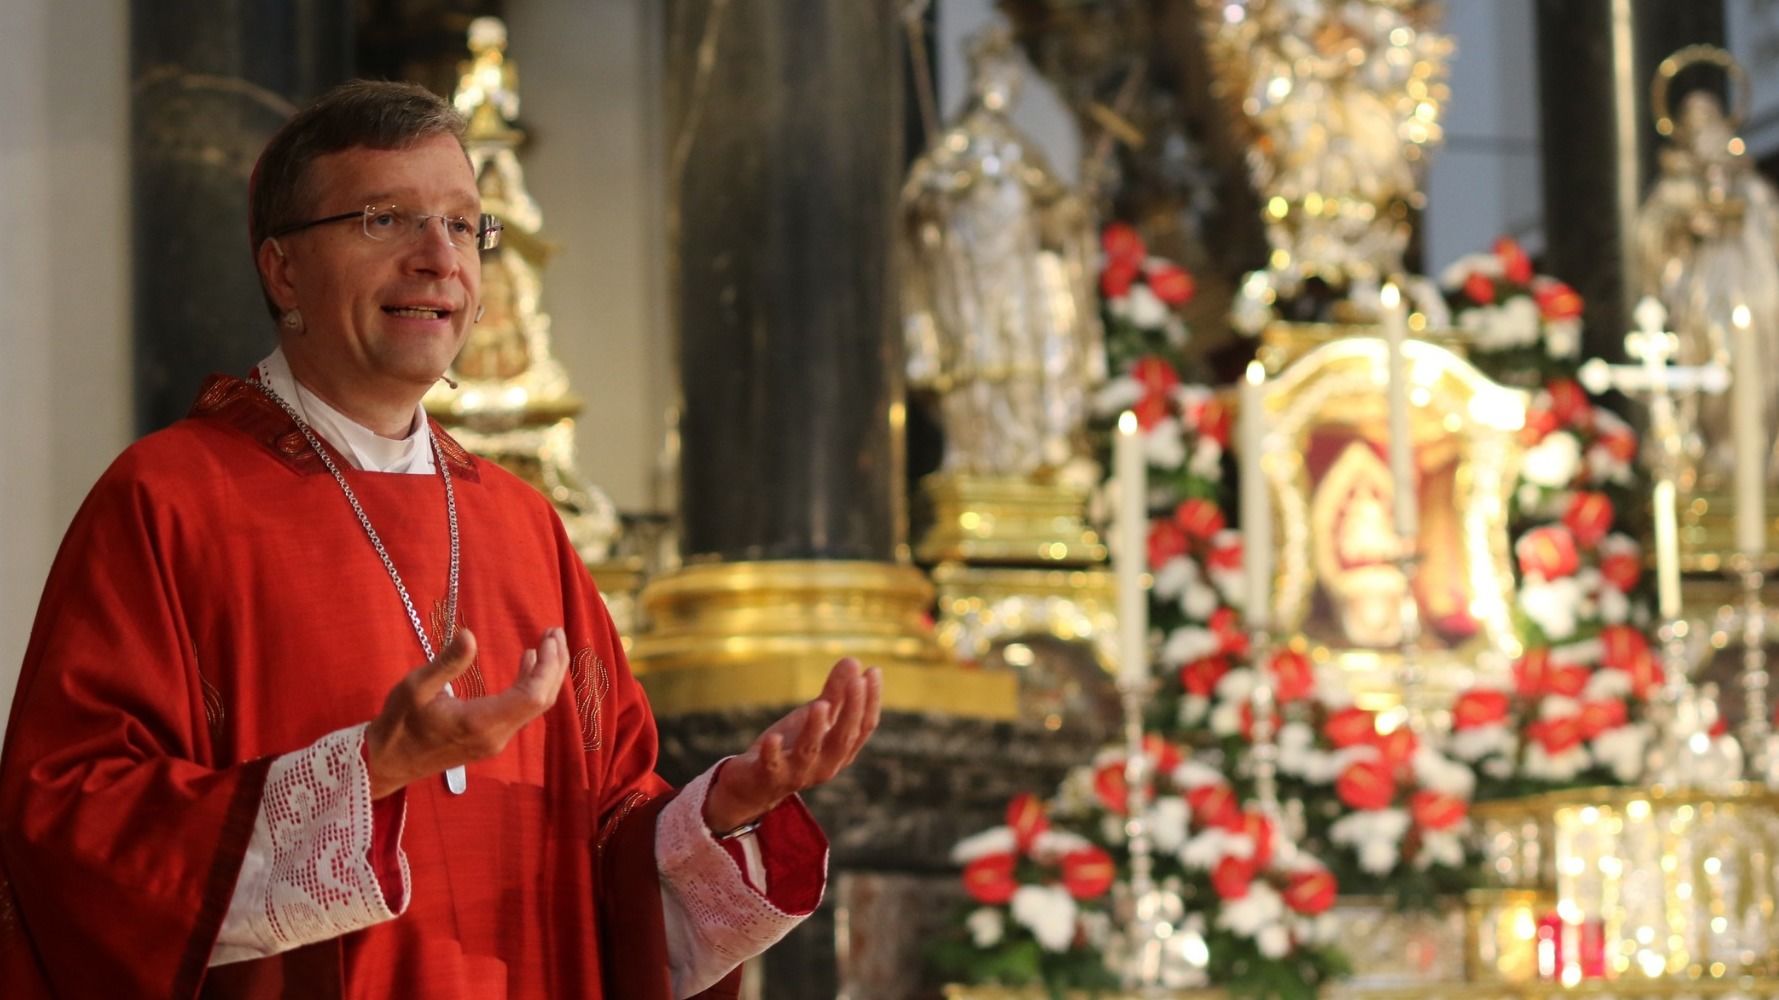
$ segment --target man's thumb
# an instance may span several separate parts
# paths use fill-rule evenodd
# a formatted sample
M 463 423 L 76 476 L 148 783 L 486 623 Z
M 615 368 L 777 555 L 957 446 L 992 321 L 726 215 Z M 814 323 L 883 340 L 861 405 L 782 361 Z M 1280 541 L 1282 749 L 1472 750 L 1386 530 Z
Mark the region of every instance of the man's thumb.
M 422 670 L 419 693 L 423 699 L 429 699 L 441 691 L 446 684 L 459 676 L 475 663 L 477 654 L 477 644 L 472 632 L 466 627 L 460 627 L 451 642 L 430 662 Z

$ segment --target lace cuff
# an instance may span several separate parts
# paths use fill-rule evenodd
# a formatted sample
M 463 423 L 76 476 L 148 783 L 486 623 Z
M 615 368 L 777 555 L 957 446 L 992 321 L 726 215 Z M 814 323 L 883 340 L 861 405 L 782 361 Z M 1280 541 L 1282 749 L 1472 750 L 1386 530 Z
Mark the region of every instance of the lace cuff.
M 373 806 L 363 748 L 364 724 L 326 735 L 308 748 L 278 757 L 269 767 L 259 810 L 230 904 L 209 962 L 212 966 L 264 957 L 332 938 L 392 919 L 406 909 L 411 887 L 407 857 L 396 847 L 400 871 L 400 897 L 392 903 L 385 899 L 373 859 Z M 396 844 L 406 815 L 403 808 L 397 821 Z
M 655 835 L 656 855 L 666 909 L 684 922 L 668 917 L 668 944 L 676 997 L 693 995 L 719 980 L 732 969 L 776 943 L 819 905 L 827 864 L 827 844 L 816 824 L 799 802 L 791 799 L 768 814 L 758 834 L 765 863 L 768 896 L 750 886 L 734 856 L 711 834 L 703 819 L 703 803 L 717 768 L 712 768 L 687 785 L 659 814 Z

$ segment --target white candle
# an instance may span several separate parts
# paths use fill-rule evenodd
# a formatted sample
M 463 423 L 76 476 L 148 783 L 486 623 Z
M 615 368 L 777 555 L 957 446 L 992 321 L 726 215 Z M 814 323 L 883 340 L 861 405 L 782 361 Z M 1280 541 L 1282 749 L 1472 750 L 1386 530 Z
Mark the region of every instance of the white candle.
M 1681 612 L 1679 554 L 1677 527 L 1676 485 L 1671 479 L 1663 479 L 1655 485 L 1653 497 L 1654 535 L 1656 549 L 1658 596 L 1658 616 L 1661 621 L 1670 622 L 1678 620 Z
M 1415 546 L 1418 533 L 1418 516 L 1412 440 L 1410 429 L 1407 373 L 1404 353 L 1407 334 L 1407 321 L 1400 293 L 1395 283 L 1385 283 L 1380 294 L 1383 311 L 1382 319 L 1388 346 L 1388 454 L 1393 483 L 1393 509 L 1396 532 L 1404 545 Z
M 1148 520 L 1146 507 L 1147 475 L 1139 426 L 1134 413 L 1127 411 L 1120 416 L 1115 437 L 1114 468 L 1118 494 L 1114 523 L 1114 568 L 1119 629 L 1119 680 L 1123 685 L 1141 685 L 1147 683 L 1149 671 L 1146 637 L 1148 622 L 1147 594 L 1143 582 L 1147 551 Z
M 1248 366 L 1240 397 L 1240 507 L 1242 520 L 1246 602 L 1245 616 L 1248 628 L 1256 630 L 1269 628 L 1272 597 L 1273 525 L 1269 494 L 1262 464 L 1265 429 L 1263 393 L 1265 370 L 1256 360 Z
M 1752 326 L 1750 310 L 1746 305 L 1737 305 L 1732 312 L 1733 428 L 1735 462 L 1735 535 L 1737 550 L 1746 555 L 1758 557 L 1765 552 L 1765 533 L 1764 484 L 1766 472 L 1766 430 L 1762 416 L 1762 382 L 1764 373 L 1760 369 L 1760 355 Z

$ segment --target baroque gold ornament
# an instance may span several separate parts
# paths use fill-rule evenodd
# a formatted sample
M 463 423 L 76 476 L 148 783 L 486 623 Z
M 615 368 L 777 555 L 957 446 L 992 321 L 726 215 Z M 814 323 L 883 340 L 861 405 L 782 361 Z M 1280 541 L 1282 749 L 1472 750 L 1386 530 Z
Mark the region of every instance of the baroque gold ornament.
M 1434 29 L 1438 6 L 1424 0 L 1199 0 L 1216 90 L 1249 132 L 1248 169 L 1260 201 L 1271 255 L 1266 274 L 1278 295 L 1293 296 L 1306 278 L 1319 278 L 1342 290 L 1354 282 L 1374 284 L 1402 270 L 1412 211 L 1425 203 L 1419 184 L 1427 151 L 1442 140 L 1441 115 L 1449 94 L 1445 80 L 1454 44 Z

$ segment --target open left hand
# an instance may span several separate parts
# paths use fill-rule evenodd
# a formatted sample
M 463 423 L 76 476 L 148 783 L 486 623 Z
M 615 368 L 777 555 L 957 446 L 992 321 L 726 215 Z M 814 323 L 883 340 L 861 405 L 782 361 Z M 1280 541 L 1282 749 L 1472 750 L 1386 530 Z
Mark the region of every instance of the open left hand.
M 879 724 L 882 679 L 879 669 L 863 670 L 857 660 L 845 657 L 833 667 L 818 698 L 791 711 L 762 733 L 745 753 L 724 763 L 706 797 L 702 815 L 711 831 L 721 834 L 759 818 L 790 796 L 829 780 L 851 763 Z

